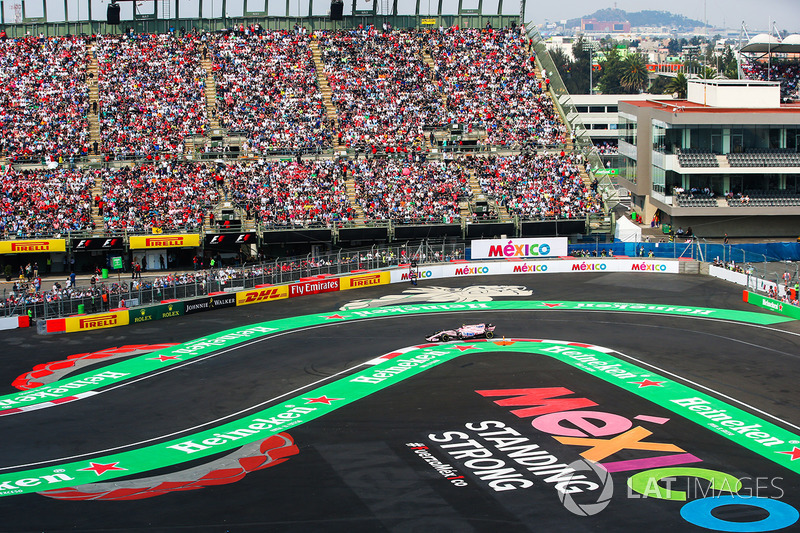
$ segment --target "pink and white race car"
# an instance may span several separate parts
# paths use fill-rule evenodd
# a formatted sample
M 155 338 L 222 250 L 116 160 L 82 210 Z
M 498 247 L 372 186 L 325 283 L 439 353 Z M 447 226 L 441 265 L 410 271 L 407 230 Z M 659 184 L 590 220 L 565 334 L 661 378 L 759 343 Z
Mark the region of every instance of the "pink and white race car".
M 471 325 L 463 325 L 459 328 L 454 330 L 443 330 L 426 337 L 426 341 L 431 342 L 447 342 L 454 339 L 463 340 L 478 338 L 485 338 L 490 339 L 494 337 L 495 325 L 482 323 Z

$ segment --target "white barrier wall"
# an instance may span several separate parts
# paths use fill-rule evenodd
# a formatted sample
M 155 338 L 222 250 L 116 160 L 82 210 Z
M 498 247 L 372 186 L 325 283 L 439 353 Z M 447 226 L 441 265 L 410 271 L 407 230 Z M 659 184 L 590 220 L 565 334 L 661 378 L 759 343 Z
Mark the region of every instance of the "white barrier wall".
M 0 330 L 4 330 L 15 329 L 19 326 L 19 316 L 11 316 L 13 317 L 0 318 Z
M 777 289 L 779 296 L 783 296 L 785 292 L 784 287 L 773 282 L 752 276 L 748 278 L 747 274 L 732 271 L 726 268 L 710 265 L 709 268 L 709 275 L 721 279 L 747 287 L 747 289 L 765 292 L 771 289 Z
M 679 262 L 671 260 L 639 259 L 577 259 L 573 260 L 539 261 L 507 261 L 463 263 L 449 263 L 425 266 L 418 268 L 420 281 L 445 278 L 491 275 L 558 273 L 607 272 L 624 272 L 679 273 Z M 391 270 L 391 283 L 410 281 L 408 268 Z

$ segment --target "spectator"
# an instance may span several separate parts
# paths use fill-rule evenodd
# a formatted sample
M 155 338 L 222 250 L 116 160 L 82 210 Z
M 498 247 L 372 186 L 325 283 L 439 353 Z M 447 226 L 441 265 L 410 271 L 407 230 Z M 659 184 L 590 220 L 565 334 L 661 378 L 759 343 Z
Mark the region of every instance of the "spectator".
M 183 153 L 185 136 L 204 134 L 208 125 L 204 89 L 206 73 L 200 62 L 200 39 L 194 34 L 178 37 L 165 34 L 132 34 L 100 36 L 98 54 L 102 151 L 116 159 L 143 158 L 154 159 L 160 152 Z
M 308 36 L 277 30 L 264 33 L 251 32 L 249 36 L 232 33 L 220 35 L 210 43 L 214 59 L 214 75 L 216 79 L 218 116 L 222 127 L 243 132 L 247 136 L 249 149 L 254 154 L 275 153 L 291 153 L 301 151 L 320 151 L 331 147 L 331 135 L 325 124 L 325 109 L 317 83 L 317 78 Z
M 87 116 L 89 108 L 89 91 L 86 81 L 86 72 L 89 60 L 85 39 L 77 36 L 61 37 L 28 37 L 0 40 L 0 152 L 9 155 L 12 162 L 46 159 L 52 161 L 73 156 L 80 156 L 88 153 L 89 127 Z

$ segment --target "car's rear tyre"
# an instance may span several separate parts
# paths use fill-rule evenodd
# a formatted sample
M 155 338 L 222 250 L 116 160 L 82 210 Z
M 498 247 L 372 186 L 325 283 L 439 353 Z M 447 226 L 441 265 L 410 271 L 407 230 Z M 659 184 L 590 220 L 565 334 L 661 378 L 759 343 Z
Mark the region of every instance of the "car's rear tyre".
M 490 339 L 494 337 L 494 333 L 491 331 L 487 331 L 485 335 L 487 339 Z
M 441 340 L 444 342 L 448 342 L 451 339 L 449 335 L 448 334 L 444 334 L 441 336 Z

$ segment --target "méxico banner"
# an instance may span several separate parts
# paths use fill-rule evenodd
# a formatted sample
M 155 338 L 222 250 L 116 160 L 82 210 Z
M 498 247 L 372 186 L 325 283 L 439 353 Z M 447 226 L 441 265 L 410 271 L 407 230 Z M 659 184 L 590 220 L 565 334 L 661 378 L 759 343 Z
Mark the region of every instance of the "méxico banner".
M 568 240 L 566 237 L 538 239 L 530 238 L 494 239 L 471 240 L 471 258 L 476 259 L 488 259 L 537 258 L 566 256 L 568 252 Z
M 580 259 L 572 260 L 506 261 L 459 263 L 447 263 L 435 265 L 425 265 L 419 268 L 418 282 L 431 279 L 488 275 L 529 274 L 564 273 L 636 272 L 644 273 L 671 274 L 679 274 L 679 261 L 658 259 Z M 396 269 L 391 272 L 391 283 L 410 281 L 408 269 Z

